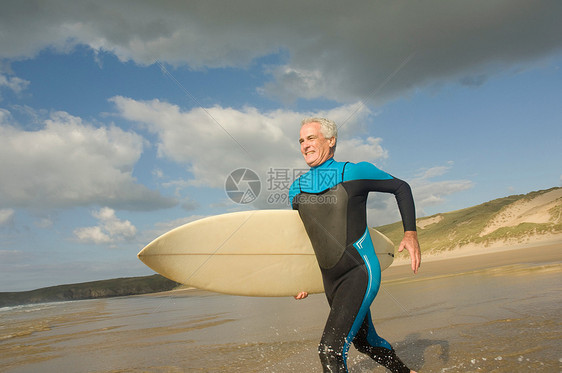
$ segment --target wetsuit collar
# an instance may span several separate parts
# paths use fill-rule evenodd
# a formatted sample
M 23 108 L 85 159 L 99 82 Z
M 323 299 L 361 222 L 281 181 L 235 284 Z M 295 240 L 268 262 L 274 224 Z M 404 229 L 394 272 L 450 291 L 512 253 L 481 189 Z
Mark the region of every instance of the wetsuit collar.
M 327 168 L 331 166 L 335 161 L 333 157 L 331 157 L 323 163 L 317 166 L 311 167 L 311 170 L 314 170 L 323 168 Z

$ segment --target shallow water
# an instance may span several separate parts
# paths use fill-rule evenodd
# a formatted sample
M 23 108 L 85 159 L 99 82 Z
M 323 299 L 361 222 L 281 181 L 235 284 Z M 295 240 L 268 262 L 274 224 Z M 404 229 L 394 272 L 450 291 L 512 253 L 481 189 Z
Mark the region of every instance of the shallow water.
M 0 372 L 15 372 L 322 372 L 315 350 L 328 312 L 323 295 L 314 295 L 303 301 L 296 301 L 291 298 L 256 298 L 229 296 L 193 290 L 154 295 L 36 305 L 0 309 Z M 405 362 L 422 372 L 562 372 L 562 323 L 560 319 L 562 292 L 562 264 L 558 259 L 547 263 L 514 264 L 464 272 L 384 281 L 372 309 L 378 333 L 391 343 Z M 351 372 L 384 372 L 384 369 L 352 349 L 348 359 Z

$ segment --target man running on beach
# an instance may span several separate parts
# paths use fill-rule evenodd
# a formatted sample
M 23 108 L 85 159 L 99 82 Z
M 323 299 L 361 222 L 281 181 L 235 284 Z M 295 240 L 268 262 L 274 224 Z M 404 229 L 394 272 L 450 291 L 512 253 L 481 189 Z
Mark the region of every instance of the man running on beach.
M 391 345 L 377 334 L 373 325 L 369 308 L 380 288 L 381 269 L 372 244 L 366 221 L 366 203 L 369 192 L 394 193 L 401 215 L 405 232 L 398 251 L 405 249 L 410 253 L 412 270 L 417 273 L 421 260 L 421 253 L 417 237 L 413 196 L 408 184 L 380 170 L 370 163 L 362 162 L 356 164 L 348 162 L 338 162 L 333 159 L 337 138 L 337 128 L 334 122 L 324 118 L 309 118 L 302 121 L 299 140 L 304 158 L 311 169 L 292 183 L 289 193 L 289 200 L 293 208 L 298 210 L 312 244 L 322 273 L 325 292 L 331 310 L 319 346 L 319 353 L 324 372 L 347 372 L 347 355 L 351 342 L 361 352 L 366 354 L 391 371 L 399 373 L 413 373 L 396 355 Z M 303 299 L 309 295 L 302 291 L 294 298 Z

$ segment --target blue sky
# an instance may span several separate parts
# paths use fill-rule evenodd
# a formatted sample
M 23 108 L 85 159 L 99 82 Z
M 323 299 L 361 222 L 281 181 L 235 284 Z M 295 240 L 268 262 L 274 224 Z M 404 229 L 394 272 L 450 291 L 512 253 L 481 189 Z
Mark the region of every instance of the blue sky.
M 336 159 L 371 162 L 412 184 L 419 217 L 459 209 L 509 195 L 562 186 L 562 24 L 562 4 L 554 1 L 434 1 L 404 2 L 365 1 L 306 3 L 289 1 L 274 3 L 195 1 L 184 4 L 162 1 L 81 2 L 48 0 L 38 3 L 4 2 L 0 22 L 0 291 L 17 291 L 65 283 L 152 274 L 135 256 L 142 247 L 167 230 L 202 217 L 247 209 L 283 208 L 284 176 L 306 168 L 298 149 L 299 120 L 309 116 L 327 116 L 340 125 Z M 229 199 L 223 186 L 230 172 L 245 167 L 258 173 L 263 189 L 252 204 L 238 204 Z M 373 196 L 369 202 L 369 223 L 376 226 L 398 220 L 395 202 L 387 196 Z

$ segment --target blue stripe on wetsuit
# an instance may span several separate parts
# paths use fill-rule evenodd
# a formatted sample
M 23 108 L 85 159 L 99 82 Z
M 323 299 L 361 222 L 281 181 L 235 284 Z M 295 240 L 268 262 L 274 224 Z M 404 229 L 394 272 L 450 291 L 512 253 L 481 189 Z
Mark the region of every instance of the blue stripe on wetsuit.
M 384 347 L 391 350 L 391 345 L 377 334 L 373 326 L 370 313 L 370 306 L 374 300 L 380 287 L 381 277 L 381 271 L 380 264 L 375 252 L 369 232 L 367 227 L 364 234 L 354 245 L 365 263 L 369 279 L 367 289 L 360 309 L 356 317 L 351 330 L 346 338 L 346 343 L 344 349 L 344 356 L 346 356 L 351 343 L 361 327 L 365 317 L 368 315 L 369 319 L 369 331 L 367 335 L 368 342 L 373 346 Z

